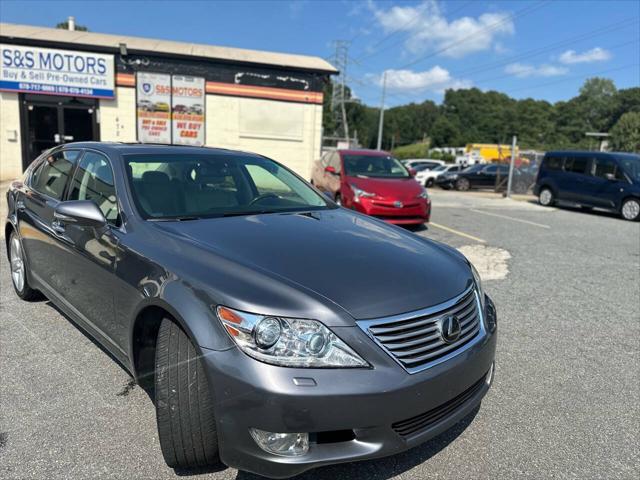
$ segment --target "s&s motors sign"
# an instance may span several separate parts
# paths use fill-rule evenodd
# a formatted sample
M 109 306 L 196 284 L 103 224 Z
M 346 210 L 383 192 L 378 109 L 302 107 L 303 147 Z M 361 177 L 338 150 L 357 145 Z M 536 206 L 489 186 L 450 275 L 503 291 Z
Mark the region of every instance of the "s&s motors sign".
M 114 62 L 113 55 L 100 54 L 65 50 L 0 44 L 0 90 L 55 95 L 103 98 L 114 98 Z

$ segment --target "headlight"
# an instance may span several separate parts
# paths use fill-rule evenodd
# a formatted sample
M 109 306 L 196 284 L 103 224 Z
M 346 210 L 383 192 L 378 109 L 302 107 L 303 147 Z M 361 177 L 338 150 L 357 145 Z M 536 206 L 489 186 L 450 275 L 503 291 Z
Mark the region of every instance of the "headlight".
M 317 368 L 336 367 L 352 368 L 357 367 L 366 367 L 370 365 L 324 325 L 317 320 L 298 319 L 252 314 L 235 310 L 219 305 L 216 309 L 217 315 L 231 337 L 243 352 L 256 359 L 267 363 L 280 366 Z
M 485 302 L 485 295 L 482 284 L 481 278 L 476 268 L 470 263 L 474 279 L 474 281 L 479 296 L 482 309 L 484 313 Z
M 458 178 L 458 174 L 451 174 L 447 176 L 449 177 L 448 178 L 452 180 L 454 180 Z
M 350 186 L 354 193 L 354 200 L 355 202 L 359 202 L 361 197 L 362 198 L 368 198 L 373 197 L 376 195 L 373 193 L 367 192 L 363 190 L 359 189 L 359 188 L 352 184 L 350 184 Z
M 427 190 L 423 187 L 420 194 L 419 193 L 418 198 L 422 198 L 425 199 L 429 198 Z

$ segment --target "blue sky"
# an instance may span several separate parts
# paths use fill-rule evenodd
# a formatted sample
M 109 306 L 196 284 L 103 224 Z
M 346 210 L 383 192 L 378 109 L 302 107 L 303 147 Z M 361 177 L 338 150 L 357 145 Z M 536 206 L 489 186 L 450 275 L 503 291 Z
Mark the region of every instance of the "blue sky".
M 382 75 L 386 70 L 388 90 L 387 106 L 429 99 L 441 102 L 444 89 L 474 86 L 486 90 L 498 90 L 517 98 L 530 97 L 554 102 L 574 97 L 585 78 L 596 75 L 612 78 L 620 89 L 640 85 L 640 0 L 579 1 L 575 0 L 459 0 L 381 1 L 375 0 L 283 1 L 26 1 L 0 0 L 0 18 L 4 22 L 51 26 L 71 15 L 92 31 L 313 55 L 329 58 L 334 54 L 334 40 L 350 40 L 347 76 L 356 95 L 365 103 L 379 105 Z

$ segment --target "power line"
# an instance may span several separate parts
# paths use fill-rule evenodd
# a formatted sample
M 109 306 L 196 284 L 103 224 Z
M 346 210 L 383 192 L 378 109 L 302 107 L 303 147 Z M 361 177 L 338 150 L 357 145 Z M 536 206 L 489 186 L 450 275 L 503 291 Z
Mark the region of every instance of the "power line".
M 414 60 L 398 68 L 401 69 L 405 69 L 413 66 L 435 56 L 436 56 L 477 37 L 478 34 L 482 32 L 488 32 L 496 29 L 502 25 L 513 20 L 534 12 L 535 11 L 550 3 L 552 0 L 543 0 L 534 5 L 528 6 L 504 18 L 500 21 L 490 24 L 487 28 L 483 29 L 479 32 L 475 32 L 445 46 L 435 51 Z

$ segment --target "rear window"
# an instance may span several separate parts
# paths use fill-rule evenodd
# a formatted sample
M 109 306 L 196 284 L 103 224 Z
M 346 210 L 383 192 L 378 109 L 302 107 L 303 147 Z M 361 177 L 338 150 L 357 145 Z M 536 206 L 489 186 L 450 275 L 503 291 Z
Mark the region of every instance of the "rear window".
M 411 178 L 410 174 L 404 166 L 396 159 L 390 156 L 370 155 L 342 155 L 347 176 L 371 177 L 378 178 Z
M 563 165 L 563 158 L 561 157 L 554 156 L 552 157 L 547 157 L 544 162 L 544 165 L 546 169 L 553 170 L 561 170 Z

